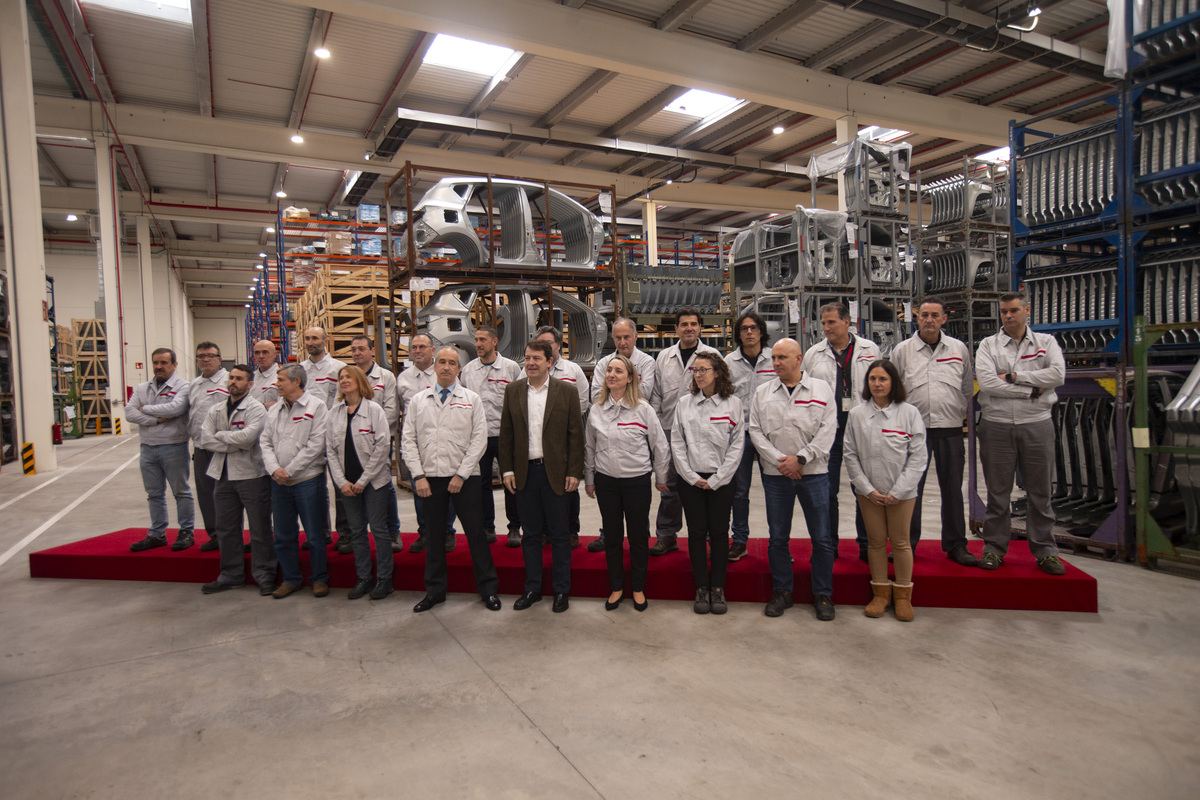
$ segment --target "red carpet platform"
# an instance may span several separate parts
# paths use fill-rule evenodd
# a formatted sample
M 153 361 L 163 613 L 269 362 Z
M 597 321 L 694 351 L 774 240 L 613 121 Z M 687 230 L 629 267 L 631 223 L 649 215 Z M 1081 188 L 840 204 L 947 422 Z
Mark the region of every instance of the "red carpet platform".
M 945 558 L 937 542 L 921 542 L 915 557 L 914 598 L 917 606 L 1091 612 L 1098 611 L 1097 580 L 1069 564 L 1065 576 L 1050 577 L 1038 569 L 1024 542 L 1013 542 L 1002 568 L 993 572 L 961 567 Z M 200 551 L 198 545 L 176 554 L 165 547 L 139 553 L 129 552 L 129 544 L 142 538 L 147 529 L 127 529 L 30 554 L 31 577 L 83 579 L 190 582 L 199 584 L 218 578 L 218 553 Z M 771 581 L 767 566 L 767 539 L 751 538 L 747 556 L 729 567 L 725 593 L 730 601 L 762 603 L 770 598 Z M 695 595 L 685 541 L 680 540 L 680 550 L 650 560 L 646 594 L 649 598 L 691 600 Z M 834 569 L 834 601 L 846 605 L 865 605 L 870 599 L 868 565 L 858 560 L 855 541 L 843 541 Z M 603 597 L 609 592 L 604 553 L 588 553 L 584 547 L 591 537 L 584 537 L 572 557 L 572 597 Z M 524 569 L 520 548 L 506 548 L 503 537 L 492 548 L 501 594 L 518 595 L 523 591 Z M 403 534 L 406 552 L 394 556 L 396 589 L 418 591 L 423 590 L 424 555 L 407 553 L 417 534 Z M 474 580 L 466 538 L 459 534 L 457 548 L 448 557 L 450 591 L 474 593 Z M 793 539 L 790 546 L 794 559 L 796 603 L 811 603 L 808 563 L 811 547 L 808 539 Z M 349 589 L 355 582 L 353 556 L 329 551 L 330 585 Z M 545 593 L 550 593 L 550 552 L 545 549 Z M 982 541 L 973 541 L 970 546 L 977 555 L 982 551 Z M 302 552 L 302 572 L 308 573 L 307 553 Z M 628 554 L 626 550 L 626 586 L 628 591 Z M 172 530 L 167 537 L 173 542 L 176 532 Z M 198 543 L 206 538 L 198 532 Z

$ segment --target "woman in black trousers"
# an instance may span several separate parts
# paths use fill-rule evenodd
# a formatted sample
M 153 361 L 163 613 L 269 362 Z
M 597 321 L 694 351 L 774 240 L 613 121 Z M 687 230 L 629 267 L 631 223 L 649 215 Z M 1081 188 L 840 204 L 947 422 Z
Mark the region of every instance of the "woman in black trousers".
M 666 481 L 669 446 L 656 414 L 645 399 L 640 396 L 638 374 L 629 359 L 617 353 L 609 363 L 600 393 L 588 417 L 585 435 L 585 489 L 590 498 L 597 499 L 601 513 L 611 593 L 605 605 L 607 611 L 616 609 L 623 598 L 623 531 L 627 530 L 629 538 L 634 608 L 642 612 L 648 605 L 644 592 L 649 553 L 649 515 L 651 503 L 651 471 L 655 473 L 655 486 L 661 493 L 667 490 Z
M 740 464 L 745 442 L 743 407 L 736 395 L 728 365 L 718 354 L 702 353 L 695 356 L 690 394 L 681 396 L 676 407 L 671 445 L 676 471 L 679 477 L 678 490 L 688 526 L 688 548 L 696 587 L 695 614 L 723 614 L 727 611 L 724 590 L 729 551 L 729 530 L 737 469 Z M 706 541 L 711 545 L 711 568 L 709 562 Z

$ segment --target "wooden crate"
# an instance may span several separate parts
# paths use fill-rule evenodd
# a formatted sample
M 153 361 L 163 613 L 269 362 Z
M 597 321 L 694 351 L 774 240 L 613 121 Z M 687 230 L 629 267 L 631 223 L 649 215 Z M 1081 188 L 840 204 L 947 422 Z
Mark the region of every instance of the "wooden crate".
M 106 353 L 107 343 L 105 324 L 104 320 L 94 319 L 73 319 L 74 339 L 77 359 L 89 358 Z
M 110 402 L 105 394 L 92 393 L 83 395 L 79 399 L 80 416 L 83 432 L 87 434 L 95 434 L 97 429 L 97 419 L 100 423 L 100 429 L 102 433 L 113 433 L 113 428 Z
M 58 344 L 57 359 L 60 364 L 68 364 L 74 362 L 76 357 L 75 350 L 75 341 L 73 332 L 71 328 L 63 325 L 55 325 L 55 331 L 57 335 Z
M 107 392 L 108 386 L 108 380 L 107 359 L 102 357 L 75 361 L 75 367 L 77 387 L 81 394 L 95 394 Z

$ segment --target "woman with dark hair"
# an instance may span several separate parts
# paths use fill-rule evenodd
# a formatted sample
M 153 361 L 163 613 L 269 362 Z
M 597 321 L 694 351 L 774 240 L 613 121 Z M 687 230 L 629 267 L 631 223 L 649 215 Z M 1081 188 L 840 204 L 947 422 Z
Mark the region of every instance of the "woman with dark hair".
M 911 603 L 913 555 L 909 540 L 909 529 L 919 481 L 926 467 L 925 429 L 919 409 L 905 402 L 907 395 L 899 372 L 890 360 L 875 360 L 868 368 L 862 392 L 863 399 L 869 401 L 853 408 L 849 413 L 844 442 L 844 461 L 866 526 L 873 598 L 864 611 L 868 617 L 881 617 L 892 602 L 897 620 L 910 621 L 915 617 Z M 895 582 L 888 583 L 887 544 L 891 541 L 895 570 Z
M 681 396 L 675 409 L 671 447 L 676 471 L 680 478 L 679 493 L 688 525 L 688 548 L 696 589 L 694 611 L 698 614 L 724 614 L 727 609 L 723 591 L 729 556 L 729 526 L 735 488 L 734 478 L 742 459 L 745 436 L 742 403 L 736 395 L 729 368 L 718 353 L 700 353 L 695 357 L 690 394 Z M 711 567 L 709 561 L 706 540 L 711 544 Z
M 638 373 L 630 360 L 617 353 L 607 364 L 602 388 L 587 418 L 585 436 L 584 481 L 587 496 L 598 501 L 604 533 L 606 558 L 611 592 L 604 608 L 610 611 L 619 607 L 624 593 L 623 555 L 624 531 L 629 536 L 633 602 L 636 611 L 643 611 L 649 606 L 644 594 L 649 555 L 649 517 L 651 502 L 651 471 L 655 474 L 654 484 L 660 493 L 667 491 L 667 466 L 669 447 L 656 413 L 640 394 Z
M 350 540 L 355 559 L 357 582 L 347 597 L 357 600 L 369 592 L 372 599 L 382 599 L 392 592 L 393 563 L 387 516 L 388 484 L 391 480 L 390 431 L 383 408 L 373 400 L 374 391 L 364 372 L 358 366 L 348 365 L 338 370 L 338 396 L 328 415 L 326 435 L 327 461 L 336 489 L 342 497 L 350 529 Z M 377 565 L 377 579 L 373 587 L 371 579 L 372 567 L 371 550 L 367 535 L 368 521 L 375 538 Z

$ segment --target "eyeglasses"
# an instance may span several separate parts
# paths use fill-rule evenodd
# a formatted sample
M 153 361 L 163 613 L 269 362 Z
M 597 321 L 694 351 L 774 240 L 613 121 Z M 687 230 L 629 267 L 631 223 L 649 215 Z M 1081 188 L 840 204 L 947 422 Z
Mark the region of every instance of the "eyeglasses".
M 737 329 L 741 332 L 758 332 L 760 328 L 756 325 L 744 325 Z
M 704 375 L 714 371 L 713 369 L 709 368 L 693 368 L 692 373 L 698 375 Z
M 196 358 L 204 360 L 219 359 L 222 357 L 218 354 L 197 354 Z

